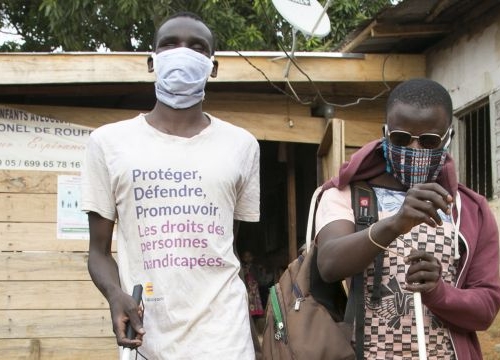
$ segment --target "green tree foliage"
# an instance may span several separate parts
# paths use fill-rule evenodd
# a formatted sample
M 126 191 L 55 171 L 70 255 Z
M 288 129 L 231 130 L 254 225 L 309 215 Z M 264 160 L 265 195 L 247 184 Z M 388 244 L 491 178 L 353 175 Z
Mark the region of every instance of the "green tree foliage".
M 10 25 L 22 36 L 24 43 L 7 42 L 0 47 L 0 51 L 94 51 L 100 49 L 108 49 L 112 51 L 150 51 L 155 29 L 165 18 L 178 11 L 191 11 L 201 16 L 217 35 L 218 50 L 269 50 L 290 49 L 292 36 L 292 28 L 275 10 L 270 0 L 68 0 L 3 0 L 0 4 L 0 19 L 2 26 Z M 322 39 L 297 36 L 297 51 L 327 51 L 332 49 L 359 23 L 370 18 L 382 8 L 390 5 L 390 0 L 333 0 L 328 12 L 331 22 L 332 30 L 330 34 Z

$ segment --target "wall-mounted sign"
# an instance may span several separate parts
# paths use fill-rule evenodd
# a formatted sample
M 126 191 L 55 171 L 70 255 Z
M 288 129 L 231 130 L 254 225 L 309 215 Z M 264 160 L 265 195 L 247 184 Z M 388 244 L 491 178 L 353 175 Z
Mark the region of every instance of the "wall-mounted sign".
M 0 169 L 23 170 L 64 171 L 81 171 L 85 148 L 88 138 L 93 129 L 88 127 L 81 126 L 12 108 L 0 106 Z
M 81 191 L 80 186 L 81 180 L 80 176 L 74 175 L 58 175 L 57 198 L 57 239 L 75 239 L 89 240 L 89 235 L 88 216 L 80 209 Z

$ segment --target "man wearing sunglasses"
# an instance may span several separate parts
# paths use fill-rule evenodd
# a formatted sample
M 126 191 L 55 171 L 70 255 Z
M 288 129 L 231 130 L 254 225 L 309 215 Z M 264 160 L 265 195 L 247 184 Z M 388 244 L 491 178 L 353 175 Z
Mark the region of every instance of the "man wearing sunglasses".
M 362 281 L 364 305 L 364 336 L 361 345 L 356 337 L 358 358 L 375 359 L 419 359 L 413 300 L 413 292 L 420 292 L 424 307 L 423 314 L 427 359 L 482 359 L 481 351 L 475 331 L 487 329 L 493 321 L 500 307 L 499 254 L 498 229 L 486 199 L 458 182 L 453 161 L 448 152 L 453 135 L 452 120 L 452 102 L 448 93 L 439 83 L 426 79 L 413 79 L 398 85 L 388 97 L 383 138 L 365 145 L 342 167 L 338 176 L 327 183 L 319 204 L 316 218 L 318 253 L 318 267 L 323 278 L 328 281 L 353 278 L 356 274 Z M 364 230 L 356 232 L 351 201 L 350 182 L 365 180 L 376 195 L 379 220 Z

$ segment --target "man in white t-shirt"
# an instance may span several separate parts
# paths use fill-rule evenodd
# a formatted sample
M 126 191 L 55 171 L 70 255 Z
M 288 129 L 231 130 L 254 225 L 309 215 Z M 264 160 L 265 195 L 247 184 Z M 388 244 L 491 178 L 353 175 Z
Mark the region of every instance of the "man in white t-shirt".
M 155 39 L 155 53 L 149 62 L 150 71 L 155 71 L 157 78 L 155 85 L 157 101 L 152 111 L 132 119 L 105 125 L 92 132 L 87 148 L 82 188 L 83 194 L 82 209 L 89 213 L 90 239 L 88 268 L 93 281 L 109 302 L 114 330 L 118 345 L 135 348 L 147 359 L 224 359 L 255 360 L 255 355 L 251 335 L 246 288 L 239 276 L 240 264 L 233 249 L 234 235 L 239 220 L 254 222 L 259 221 L 259 144 L 249 132 L 202 112 L 202 104 L 207 78 L 217 74 L 217 62 L 211 59 L 214 53 L 214 38 L 209 28 L 193 13 L 178 13 L 164 22 L 158 29 Z M 143 312 L 130 295 L 135 284 L 143 285 Z M 112 256 L 111 245 L 115 221 L 117 225 L 117 260 Z M 126 339 L 125 329 L 128 321 L 138 334 L 134 339 Z

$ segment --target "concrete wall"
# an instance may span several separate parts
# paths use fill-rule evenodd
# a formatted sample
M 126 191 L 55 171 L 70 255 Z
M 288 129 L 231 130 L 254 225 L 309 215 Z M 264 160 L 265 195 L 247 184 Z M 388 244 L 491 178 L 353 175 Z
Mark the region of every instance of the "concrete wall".
M 460 111 L 480 100 L 490 96 L 490 102 L 496 101 L 500 92 L 500 9 L 489 14 L 478 23 L 471 24 L 461 29 L 429 51 L 426 58 L 427 66 L 427 76 L 439 82 L 448 89 L 452 97 L 455 111 Z M 500 175 L 500 129 L 499 116 L 494 109 L 491 113 L 492 139 L 492 151 L 495 158 L 493 164 L 493 180 L 498 195 Z M 496 217 L 498 225 L 500 222 L 500 200 L 497 195 L 494 200 L 490 201 L 490 205 Z M 454 151 L 454 159 L 458 158 L 458 153 Z
M 455 109 L 459 110 L 492 93 L 500 88 L 500 10 L 495 14 L 491 14 L 479 24 L 468 26 L 435 47 L 427 55 L 427 76 L 439 82 L 448 89 L 452 97 Z

